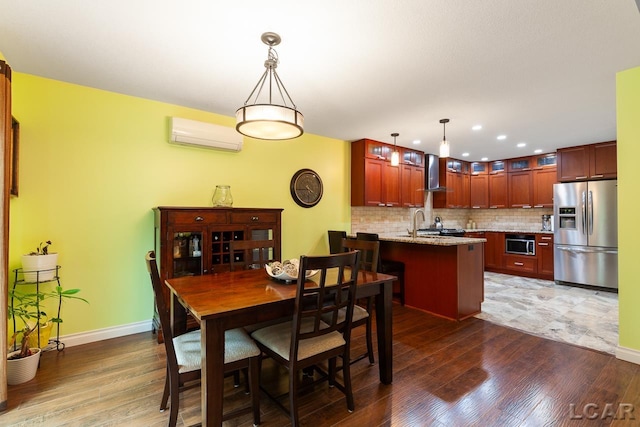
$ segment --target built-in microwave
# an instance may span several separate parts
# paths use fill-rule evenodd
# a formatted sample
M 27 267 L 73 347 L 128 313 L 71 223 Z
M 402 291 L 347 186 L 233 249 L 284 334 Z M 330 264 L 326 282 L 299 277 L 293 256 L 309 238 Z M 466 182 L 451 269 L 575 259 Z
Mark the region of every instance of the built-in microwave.
M 535 255 L 535 235 L 511 234 L 505 234 L 505 250 L 507 253 L 525 255 Z

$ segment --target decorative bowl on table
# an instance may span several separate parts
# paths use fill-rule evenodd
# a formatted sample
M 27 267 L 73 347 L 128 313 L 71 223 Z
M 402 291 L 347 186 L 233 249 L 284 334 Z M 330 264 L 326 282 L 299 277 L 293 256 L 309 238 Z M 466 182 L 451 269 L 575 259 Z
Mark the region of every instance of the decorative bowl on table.
M 290 259 L 292 260 L 276 261 L 272 262 L 265 265 L 265 269 L 268 275 L 271 277 L 288 282 L 296 281 L 298 276 L 299 259 Z M 320 270 L 310 270 L 306 272 L 306 277 L 308 278 L 316 274 Z

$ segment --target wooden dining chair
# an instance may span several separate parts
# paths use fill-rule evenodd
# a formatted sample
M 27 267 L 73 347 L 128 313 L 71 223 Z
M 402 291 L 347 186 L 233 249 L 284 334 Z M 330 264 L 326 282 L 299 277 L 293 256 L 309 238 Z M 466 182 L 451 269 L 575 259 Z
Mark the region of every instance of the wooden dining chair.
M 381 258 L 379 261 L 378 269 L 380 273 L 392 275 L 397 277 L 397 279 L 394 283 L 393 297 L 398 297 L 400 301 L 401 305 L 405 305 L 405 286 L 404 281 L 405 265 L 403 262 L 395 260 Z M 379 241 L 379 235 L 375 233 L 357 232 L 356 235 L 356 239 L 363 240 L 368 240 Z M 398 289 L 397 291 L 395 285 L 397 283 Z
M 230 262 L 230 268 L 232 272 L 238 269 L 255 269 L 264 268 L 265 264 L 274 261 L 275 251 L 275 242 L 272 240 L 234 240 L 229 242 Z
M 200 329 L 174 336 L 172 331 L 169 307 L 164 299 L 162 290 L 164 285 L 160 278 L 154 251 L 149 251 L 146 256 L 146 261 L 155 297 L 156 305 L 162 328 L 167 361 L 167 370 L 164 390 L 159 411 L 165 411 L 170 396 L 170 408 L 169 427 L 176 426 L 179 405 L 179 393 L 188 388 L 196 381 L 201 378 L 201 352 Z M 254 424 L 258 425 L 260 421 L 259 391 L 259 361 L 261 352 L 255 343 L 242 328 L 225 331 L 225 338 L 224 373 L 232 373 L 241 369 L 247 371 L 250 385 L 251 405 L 247 407 L 228 412 L 222 417 L 226 420 L 247 413 L 253 412 Z
M 340 230 L 328 230 L 328 240 L 329 244 L 330 254 L 334 254 L 342 252 L 341 244 L 343 239 L 347 237 L 346 231 Z
M 257 330 L 251 334 L 262 351 L 289 371 L 289 408 L 287 409 L 279 399 L 271 395 L 268 390 L 262 389 L 279 407 L 289 414 L 292 426 L 298 426 L 298 394 L 301 389 L 299 371 L 310 368 L 319 373 L 321 377 L 305 384 L 310 386 L 325 380 L 345 394 L 348 411 L 354 411 L 354 401 L 351 383 L 349 358 L 351 327 L 360 259 L 360 251 L 353 251 L 344 253 L 325 256 L 301 257 L 297 282 L 297 289 L 293 320 Z M 342 385 L 336 379 L 336 360 L 339 356 L 342 360 Z M 306 280 L 306 273 L 310 270 L 319 270 L 317 283 Z M 328 359 L 328 371 L 324 371 L 319 364 Z M 346 315 L 340 316 L 340 310 L 345 310 Z M 332 270 L 337 270 L 337 275 L 332 274 Z M 327 316 L 327 321 L 322 321 L 323 316 Z
M 374 296 L 364 298 L 364 307 L 357 304 L 354 305 L 354 309 L 352 323 L 352 328 L 360 326 L 365 326 L 366 330 L 366 343 L 367 351 L 358 356 L 352 357 L 350 363 L 352 364 L 365 358 L 368 357 L 370 365 L 375 363 L 373 350 L 372 333 L 372 315 L 374 303 Z M 361 251 L 360 270 L 374 272 L 378 272 L 379 248 L 380 244 L 379 241 L 370 241 L 345 238 L 341 240 L 341 248 L 342 252 L 357 250 Z

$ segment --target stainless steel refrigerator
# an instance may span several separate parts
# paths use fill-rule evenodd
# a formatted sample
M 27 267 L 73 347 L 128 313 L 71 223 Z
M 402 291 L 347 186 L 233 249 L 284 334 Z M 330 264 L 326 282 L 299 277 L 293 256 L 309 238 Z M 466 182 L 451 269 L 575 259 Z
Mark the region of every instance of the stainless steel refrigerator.
M 555 281 L 610 288 L 618 288 L 617 209 L 617 180 L 605 180 L 554 184 L 554 277 Z

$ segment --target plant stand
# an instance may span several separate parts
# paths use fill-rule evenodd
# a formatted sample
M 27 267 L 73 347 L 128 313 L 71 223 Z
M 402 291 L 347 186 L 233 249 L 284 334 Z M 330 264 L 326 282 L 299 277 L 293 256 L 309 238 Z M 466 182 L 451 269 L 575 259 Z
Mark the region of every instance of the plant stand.
M 15 276 L 13 286 L 14 291 L 18 285 L 35 285 L 36 289 L 36 293 L 40 293 L 40 285 L 44 283 L 53 282 L 57 282 L 57 286 L 61 286 L 59 274 L 59 270 L 62 266 L 56 265 L 55 269 L 42 270 L 26 271 L 22 268 L 14 269 Z M 47 348 L 50 344 L 54 344 L 56 349 L 60 351 L 64 350 L 65 345 L 60 339 L 59 322 L 56 325 L 56 339 L 48 339 Z M 38 303 L 37 305 L 37 310 L 38 314 L 37 323 L 37 342 L 38 348 L 41 348 L 40 337 L 40 308 Z M 35 277 L 36 281 L 24 281 L 25 273 L 29 273 L 28 277 Z M 58 319 L 60 314 L 62 299 L 60 296 L 58 302 Z M 13 317 L 13 333 L 15 334 L 17 330 L 15 317 Z M 10 301 L 11 308 L 13 308 L 13 296 Z M 18 349 L 17 341 L 14 345 L 14 350 Z M 45 277 L 47 280 L 40 280 L 41 277 Z M 53 277 L 50 276 L 53 271 Z

